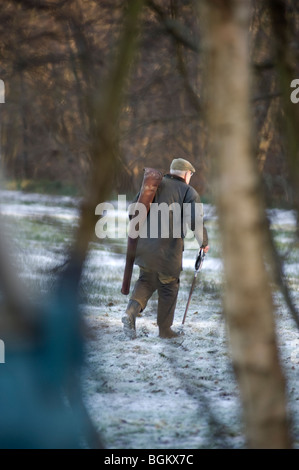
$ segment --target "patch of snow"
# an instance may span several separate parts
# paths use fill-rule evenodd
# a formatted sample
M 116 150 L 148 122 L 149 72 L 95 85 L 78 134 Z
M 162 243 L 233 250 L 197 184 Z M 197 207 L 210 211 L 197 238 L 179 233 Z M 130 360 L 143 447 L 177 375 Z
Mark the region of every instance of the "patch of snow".
M 204 284 L 211 280 L 220 286 L 222 281 L 223 261 L 210 250 L 204 261 L 199 280 L 195 288 L 184 327 L 184 335 L 174 340 L 159 339 L 156 321 L 157 295 L 153 296 L 141 317 L 137 319 L 137 338 L 132 341 L 124 336 L 121 319 L 125 311 L 128 298 L 121 295 L 120 290 L 125 259 L 125 240 L 117 240 L 113 245 L 105 240 L 98 244 L 92 244 L 85 268 L 82 284 L 86 295 L 81 306 L 86 325 L 85 364 L 82 374 L 82 384 L 85 402 L 93 421 L 100 432 L 107 448 L 114 449 L 182 449 L 209 448 L 241 448 L 245 446 L 239 393 L 231 365 L 222 310 L 221 294 L 216 290 L 205 291 Z M 299 344 L 297 328 L 280 296 L 275 295 L 277 332 L 282 364 L 287 378 L 289 407 L 292 417 L 296 447 L 299 448 L 299 397 L 298 390 Z M 77 216 L 78 199 L 23 194 L 19 192 L 1 191 L 0 195 L 2 212 L 12 218 L 16 224 L 21 220 L 25 224 L 30 218 L 46 216 L 64 219 L 66 225 L 72 225 Z M 22 238 L 22 252 L 17 258 L 20 273 L 30 281 L 36 282 L 42 279 L 41 270 L 51 270 L 57 262 L 63 261 L 63 252 L 58 253 L 57 245 L 37 240 L 27 232 L 28 242 Z M 196 242 L 187 240 L 185 249 L 180 289 L 175 317 L 174 328 L 180 328 L 188 296 L 197 251 Z M 281 230 L 295 230 L 295 217 L 292 211 L 270 210 L 271 224 Z M 298 268 L 295 262 L 285 262 L 285 274 L 294 276 L 293 294 L 298 292 Z M 216 220 L 215 209 L 207 204 L 205 212 L 212 231 Z M 278 233 L 278 240 L 283 244 L 289 243 L 288 239 Z M 45 220 L 40 231 L 46 231 L 49 221 Z M 139 271 L 134 269 L 132 287 Z M 119 217 L 127 217 L 124 210 Z M 19 235 L 16 229 L 15 238 Z

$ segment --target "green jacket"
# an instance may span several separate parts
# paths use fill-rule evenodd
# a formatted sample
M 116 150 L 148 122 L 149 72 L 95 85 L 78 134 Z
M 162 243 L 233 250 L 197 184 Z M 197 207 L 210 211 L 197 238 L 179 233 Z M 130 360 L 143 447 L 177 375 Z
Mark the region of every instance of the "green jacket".
M 152 205 L 147 218 L 147 222 L 142 229 L 138 240 L 135 264 L 150 270 L 178 278 L 182 269 L 182 258 L 184 247 L 184 239 L 187 222 L 190 229 L 194 231 L 197 240 L 200 246 L 208 244 L 208 239 L 207 232 L 203 224 L 203 219 L 202 204 L 196 205 L 196 203 L 200 203 L 200 197 L 194 188 L 189 185 L 181 178 L 175 175 L 168 174 L 164 176 L 155 196 L 153 203 L 158 203 L 154 206 Z M 175 213 L 172 211 L 168 211 L 167 216 L 162 212 L 162 216 L 158 208 L 161 203 L 165 203 L 164 208 L 176 202 Z M 189 217 L 185 220 L 182 213 L 188 214 L 189 209 Z

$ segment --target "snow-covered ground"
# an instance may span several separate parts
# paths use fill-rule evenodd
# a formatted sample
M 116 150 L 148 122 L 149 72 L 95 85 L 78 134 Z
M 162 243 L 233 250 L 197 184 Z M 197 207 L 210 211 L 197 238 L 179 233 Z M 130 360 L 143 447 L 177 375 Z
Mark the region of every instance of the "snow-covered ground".
M 241 448 L 245 446 L 238 389 L 230 362 L 221 299 L 223 276 L 216 217 L 212 206 L 205 206 L 211 247 L 198 277 L 184 329 L 184 335 L 174 340 L 159 339 L 156 321 L 157 295 L 153 296 L 141 317 L 137 319 L 137 339 L 130 341 L 123 334 L 121 321 L 128 299 L 120 293 L 125 257 L 126 239 L 105 239 L 92 241 L 81 285 L 82 293 L 82 310 L 87 326 L 85 346 L 86 362 L 82 375 L 84 400 L 107 448 L 114 449 L 158 449 Z M 10 191 L 0 191 L 0 211 L 11 229 L 19 271 L 34 296 L 46 293 L 53 280 L 53 269 L 64 262 L 66 250 L 72 241 L 73 230 L 78 220 L 78 200 L 67 197 L 54 197 Z M 290 419 L 292 419 L 295 447 L 299 448 L 299 391 L 297 386 L 299 362 L 299 334 L 280 293 L 275 291 L 277 333 L 282 363 L 287 380 Z M 271 210 L 269 215 L 274 236 L 280 252 L 286 254 L 285 272 L 295 303 L 299 301 L 298 245 L 294 244 L 295 217 L 293 211 Z M 187 240 L 174 326 L 180 328 L 193 276 L 194 261 L 197 253 L 195 240 Z M 132 283 L 137 279 L 138 269 L 134 268 Z

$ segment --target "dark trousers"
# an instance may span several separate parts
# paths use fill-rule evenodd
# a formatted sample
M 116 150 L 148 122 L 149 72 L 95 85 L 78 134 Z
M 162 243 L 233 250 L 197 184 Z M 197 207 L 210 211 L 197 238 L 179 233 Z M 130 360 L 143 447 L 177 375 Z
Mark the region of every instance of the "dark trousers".
M 155 291 L 158 290 L 158 302 L 157 323 L 159 328 L 169 328 L 173 323 L 174 316 L 178 293 L 179 287 L 179 279 L 174 277 L 164 275 L 161 273 L 150 271 L 140 268 L 140 276 L 136 283 L 131 296 L 131 300 L 136 300 L 141 306 L 142 310 L 144 310 L 148 301 Z

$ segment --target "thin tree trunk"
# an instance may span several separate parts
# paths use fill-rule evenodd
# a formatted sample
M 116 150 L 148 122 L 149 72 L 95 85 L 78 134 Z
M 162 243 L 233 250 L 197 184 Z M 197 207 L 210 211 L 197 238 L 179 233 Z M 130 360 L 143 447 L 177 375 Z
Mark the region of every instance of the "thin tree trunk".
M 273 314 L 272 295 L 263 256 L 265 245 L 265 218 L 263 201 L 261 195 L 257 169 L 251 146 L 251 118 L 249 110 L 249 36 L 250 0 L 204 0 L 202 14 L 205 31 L 203 38 L 206 56 L 207 113 L 210 139 L 210 153 L 214 170 L 214 182 L 222 241 L 226 286 L 224 305 L 233 364 L 240 389 L 243 406 L 247 440 L 249 448 L 287 448 L 291 446 L 286 409 L 285 383 L 279 362 Z
M 274 34 L 274 50 L 276 58 L 276 67 L 281 88 L 284 112 L 284 128 L 287 148 L 286 157 L 289 170 L 289 176 L 293 194 L 295 208 L 297 212 L 297 234 L 299 234 L 299 137 L 298 133 L 299 125 L 299 105 L 291 102 L 290 95 L 292 90 L 291 85 L 292 80 L 296 77 L 296 69 L 295 71 L 296 58 L 292 52 L 290 45 L 289 30 L 289 26 L 287 18 L 287 6 L 285 0 L 268 0 L 268 6 Z
M 80 219 L 70 261 L 58 280 L 55 293 L 41 312 L 43 316 L 36 325 L 35 318 L 30 315 L 37 307 L 30 306 L 17 283 L 17 277 L 11 266 L 0 229 L 0 284 L 7 313 L 0 316 L 0 326 L 14 361 L 8 361 L 9 370 L 3 380 L 7 390 L 20 380 L 20 369 L 24 363 L 29 372 L 27 386 L 24 394 L 19 391 L 22 398 L 21 403 L 29 406 L 21 406 L 18 401 L 18 389 L 14 390 L 5 403 L 0 405 L 15 409 L 21 414 L 20 419 L 24 418 L 27 427 L 15 428 L 16 420 L 14 414 L 6 414 L 6 423 L 10 424 L 8 431 L 0 428 L 0 444 L 9 442 L 12 447 L 24 446 L 49 448 L 53 442 L 58 446 L 63 446 L 65 441 L 71 448 L 82 445 L 81 439 L 85 439 L 91 448 L 102 448 L 102 443 L 83 403 L 80 384 L 78 376 L 81 365 L 82 344 L 81 337 L 81 313 L 78 307 L 77 295 L 81 276 L 88 249 L 88 244 L 94 234 L 95 224 L 95 206 L 111 194 L 112 175 L 118 159 L 113 151 L 118 136 L 117 127 L 125 90 L 136 50 L 143 0 L 131 0 L 128 5 L 123 35 L 118 48 L 118 54 L 104 92 L 103 103 L 99 98 L 100 90 L 94 90 L 94 104 L 89 103 L 88 107 L 91 131 L 90 152 L 93 168 L 90 178 L 89 192 L 82 206 Z M 70 419 L 69 410 L 65 411 L 65 401 L 61 399 L 63 393 L 63 399 L 68 398 L 71 407 L 75 425 L 81 432 L 79 443 L 76 431 L 72 432 L 68 424 Z M 55 424 L 59 430 L 56 440 L 51 432 Z M 39 436 L 37 436 L 36 425 L 37 417 L 41 423 Z M 45 400 L 45 379 L 47 383 L 47 395 Z M 61 403 L 61 414 L 57 414 Z M 10 321 L 2 317 L 6 314 Z M 36 343 L 37 332 L 40 338 Z M 54 415 L 50 414 L 53 406 Z M 26 349 L 26 354 L 21 353 Z
M 258 167 L 260 172 L 262 173 L 265 167 L 265 166 L 269 152 L 269 149 L 272 143 L 274 136 L 275 129 L 274 122 L 274 118 L 276 117 L 279 104 L 277 99 L 272 99 L 269 104 L 265 118 L 260 131 L 259 141 L 258 156 Z M 270 91 L 271 93 L 275 91 L 275 87 L 276 85 L 274 80 L 272 80 Z
M 23 137 L 22 159 L 23 159 L 23 176 L 26 180 L 29 176 L 29 172 L 28 151 L 28 130 L 27 119 L 26 106 L 27 108 L 26 88 L 24 76 L 24 71 L 20 70 L 19 74 L 20 84 L 20 96 L 22 101 L 21 104 L 21 117 Z
M 119 41 L 116 58 L 105 86 L 103 90 L 95 90 L 91 100 L 87 99 L 87 107 L 89 120 L 90 138 L 89 152 L 92 164 L 91 180 L 88 193 L 81 207 L 81 217 L 73 249 L 75 258 L 82 264 L 88 249 L 88 244 L 94 232 L 96 222 L 95 209 L 98 203 L 104 201 L 111 193 L 113 181 L 119 167 L 119 159 L 117 149 L 119 137 L 119 130 L 118 126 L 125 90 L 129 77 L 137 48 L 141 19 L 143 0 L 132 0 L 128 4 L 123 32 Z

